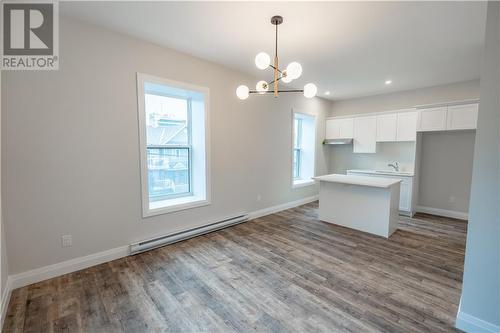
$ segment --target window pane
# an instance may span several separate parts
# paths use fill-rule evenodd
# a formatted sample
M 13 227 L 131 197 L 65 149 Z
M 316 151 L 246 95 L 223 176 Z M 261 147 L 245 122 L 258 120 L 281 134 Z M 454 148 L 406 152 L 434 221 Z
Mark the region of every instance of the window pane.
M 301 136 L 301 119 L 295 118 L 294 119 L 294 148 L 300 148 Z
M 296 185 L 308 183 L 315 174 L 315 152 L 316 130 L 315 117 L 311 115 L 300 113 L 294 113 L 293 122 L 294 120 L 293 157 L 293 184 Z
M 293 162 L 293 178 L 296 179 L 300 178 L 300 165 L 301 155 L 300 157 L 301 152 L 300 149 L 294 149 Z
M 189 144 L 188 135 L 188 101 L 185 99 L 169 97 L 151 94 L 145 94 L 145 105 L 147 133 L 147 146 L 154 145 L 154 146 L 163 145 L 183 145 L 187 146 Z
M 293 146 L 294 144 L 293 157 L 293 179 L 300 179 L 301 159 L 302 129 L 302 119 L 294 116 L 294 139 Z
M 147 148 L 148 169 L 148 175 L 149 197 L 150 202 L 164 200 L 175 195 L 185 194 L 190 192 L 190 173 L 189 148 Z

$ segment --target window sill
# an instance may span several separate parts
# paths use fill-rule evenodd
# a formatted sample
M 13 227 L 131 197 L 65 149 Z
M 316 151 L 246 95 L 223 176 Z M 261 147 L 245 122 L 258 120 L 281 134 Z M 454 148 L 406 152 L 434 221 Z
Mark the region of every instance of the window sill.
M 315 181 L 311 179 L 308 179 L 304 180 L 294 180 L 292 186 L 292 188 L 299 188 L 309 186 L 311 186 L 315 184 Z
M 165 214 L 188 209 L 210 205 L 212 203 L 204 197 L 196 196 L 187 196 L 183 197 L 160 201 L 151 203 L 149 209 L 143 212 L 143 217 L 149 217 L 158 215 Z

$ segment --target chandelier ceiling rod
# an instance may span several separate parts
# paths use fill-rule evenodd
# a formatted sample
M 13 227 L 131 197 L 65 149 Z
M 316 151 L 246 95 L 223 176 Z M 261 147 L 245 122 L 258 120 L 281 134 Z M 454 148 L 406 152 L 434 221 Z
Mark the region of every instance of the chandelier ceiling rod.
M 278 71 L 279 66 L 278 63 L 278 25 L 282 23 L 282 17 L 280 16 L 274 16 L 271 20 L 272 24 L 276 25 L 275 26 L 275 47 L 274 68 L 274 98 L 278 97 L 278 82 L 279 78 Z
M 316 86 L 312 83 L 305 84 L 304 89 L 279 90 L 279 81 L 286 83 L 290 83 L 291 81 L 300 77 L 302 72 L 302 66 L 297 62 L 293 62 L 288 65 L 285 70 L 279 70 L 278 47 L 278 26 L 283 22 L 283 18 L 279 15 L 271 17 L 271 22 L 275 27 L 275 52 L 273 62 L 271 64 L 271 59 L 267 53 L 261 52 L 256 56 L 255 61 L 257 67 L 262 70 L 269 68 L 273 68 L 273 80 L 269 82 L 263 81 L 259 81 L 256 86 L 256 90 L 250 90 L 246 85 L 240 85 L 235 92 L 239 99 L 247 99 L 250 94 L 266 94 L 273 93 L 275 98 L 278 97 L 279 93 L 293 92 L 295 93 L 299 92 L 303 93 L 305 97 L 310 98 L 314 97 L 317 92 Z M 273 89 L 270 91 L 269 89 L 272 84 Z

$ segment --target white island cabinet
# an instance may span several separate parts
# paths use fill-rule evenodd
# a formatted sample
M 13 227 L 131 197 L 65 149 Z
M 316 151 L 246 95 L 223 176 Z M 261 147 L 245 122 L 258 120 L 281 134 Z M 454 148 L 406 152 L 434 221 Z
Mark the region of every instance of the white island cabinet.
M 400 187 L 400 180 L 396 179 L 361 176 L 353 176 L 337 174 L 332 174 L 313 178 L 320 182 L 319 207 L 319 219 L 323 221 L 354 229 L 388 238 L 397 229 L 398 221 L 398 211 Z

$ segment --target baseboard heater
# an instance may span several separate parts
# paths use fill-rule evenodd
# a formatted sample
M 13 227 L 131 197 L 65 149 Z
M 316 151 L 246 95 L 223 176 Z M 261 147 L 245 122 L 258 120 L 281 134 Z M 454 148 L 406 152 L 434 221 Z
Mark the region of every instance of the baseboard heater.
M 156 248 L 175 243 L 184 240 L 205 234 L 231 226 L 244 222 L 248 220 L 248 214 L 244 214 L 212 223 L 202 226 L 171 234 L 130 244 L 130 254 L 132 255 L 147 251 Z

